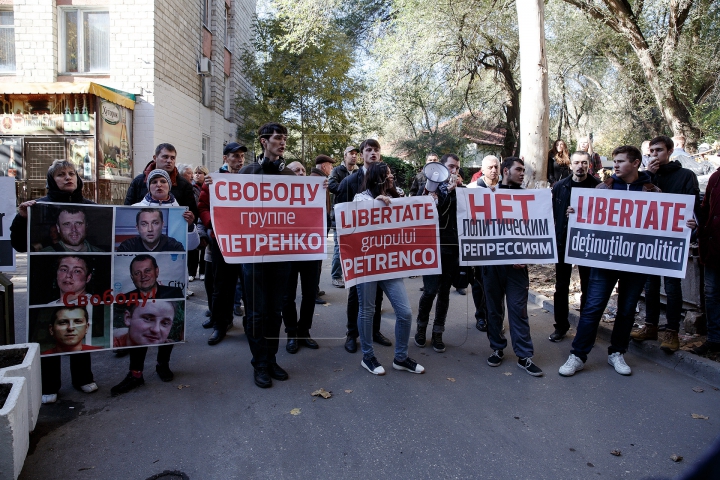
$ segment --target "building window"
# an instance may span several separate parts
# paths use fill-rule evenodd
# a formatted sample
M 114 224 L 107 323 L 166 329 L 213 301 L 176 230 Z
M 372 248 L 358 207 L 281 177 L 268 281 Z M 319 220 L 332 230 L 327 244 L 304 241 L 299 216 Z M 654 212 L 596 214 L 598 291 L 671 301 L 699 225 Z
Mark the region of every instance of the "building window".
M 68 73 L 106 73 L 110 71 L 109 49 L 109 38 L 110 28 L 108 11 L 103 11 L 83 9 L 61 9 L 60 14 L 60 42 L 63 46 L 60 50 L 60 71 Z
M 203 135 L 202 138 L 201 150 L 202 152 L 202 165 L 207 167 L 208 149 L 210 141 L 210 137 L 206 135 Z
M 201 0 L 202 4 L 202 21 L 204 26 L 210 31 L 211 11 L 211 6 L 212 8 L 211 0 Z
M 0 72 L 14 72 L 16 68 L 15 63 L 15 51 L 14 12 L 11 10 L 0 10 Z
M 230 50 L 229 33 L 229 19 L 230 13 L 229 8 L 225 3 L 222 9 L 223 17 L 221 20 L 221 27 L 222 29 L 221 36 L 222 40 L 223 38 L 224 46 Z
M 231 98 L 232 100 L 231 85 L 230 79 L 227 75 L 224 78 L 224 118 L 228 119 L 232 117 L 231 106 Z

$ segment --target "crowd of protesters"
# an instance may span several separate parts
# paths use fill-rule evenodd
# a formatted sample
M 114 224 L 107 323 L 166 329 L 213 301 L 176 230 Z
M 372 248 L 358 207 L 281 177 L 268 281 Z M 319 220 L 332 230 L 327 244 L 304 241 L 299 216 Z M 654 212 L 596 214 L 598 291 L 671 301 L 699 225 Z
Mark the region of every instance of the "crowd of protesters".
M 503 327 L 506 307 L 512 348 L 517 366 L 535 378 L 544 373 L 533 361 L 534 348 L 527 308 L 530 283 L 527 264 L 459 267 L 456 193 L 459 188 L 483 188 L 493 191 L 524 188 L 525 163 L 522 158 L 485 156 L 479 173 L 466 183 L 460 174 L 460 159 L 456 154 L 428 154 L 425 163 L 442 162 L 451 176 L 434 191 L 428 193 L 422 170 L 412 180 L 409 196 L 431 194 L 437 203 L 442 267 L 440 274 L 423 276 L 423 293 L 415 309 L 410 303 L 403 279 L 363 281 L 347 290 L 345 351 L 352 354 L 362 350 L 361 367 L 378 376 L 387 373 L 374 352 L 374 344 L 391 347 L 393 342 L 380 332 L 382 303 L 386 296 L 395 314 L 393 369 L 420 374 L 426 370 L 408 355 L 411 334 L 415 345 L 442 353 L 447 347 L 443 340 L 452 287 L 460 274 L 471 288 L 477 329 L 486 333 L 491 352 L 486 363 L 493 368 L 502 364 L 508 344 Z M 277 362 L 281 327 L 286 331 L 286 352 L 296 354 L 301 348 L 320 349 L 311 334 L 316 304 L 323 302 L 319 284 L 322 261 L 265 262 L 240 265 L 226 262 L 213 231 L 209 191 L 214 176 L 204 167 L 176 163 L 178 151 L 168 143 L 157 145 L 153 159 L 128 187 L 125 205 L 177 205 L 187 207 L 184 217 L 188 222 L 188 280 L 203 280 L 209 304 L 202 327 L 213 330 L 206 343 L 217 346 L 233 326 L 234 316 L 239 316 L 251 350 L 254 382 L 263 389 L 290 376 Z M 660 192 L 695 196 L 694 218 L 686 222 L 699 240 L 708 330 L 707 342 L 694 349 L 697 354 L 720 352 L 720 242 L 720 169 L 711 176 L 702 202 L 696 175 L 673 159 L 683 145 L 663 135 L 646 143 L 647 155 L 632 145 L 619 146 L 612 151 L 612 174 L 603 175 L 603 166 L 590 137 L 579 140 L 577 151 L 571 153 L 563 140 L 557 139 L 548 155 L 548 181 L 551 186 L 558 256 L 554 302 L 555 326 L 548 340 L 561 343 L 570 329 L 568 302 L 573 266 L 564 259 L 569 214 L 574 212 L 570 201 L 572 188 L 597 188 L 651 195 Z M 639 342 L 659 339 L 660 293 L 661 279 L 667 296 L 667 322 L 660 347 L 669 354 L 678 350 L 683 296 L 680 279 L 598 268 L 578 267 L 581 291 L 579 322 L 567 362 L 558 368 L 561 376 L 571 376 L 584 368 L 596 339 L 599 323 L 614 290 L 617 286 L 617 308 L 607 361 L 621 375 L 632 374 L 624 356 L 631 340 Z M 341 203 L 379 200 L 387 205 L 406 194 L 394 181 L 393 171 L 383 161 L 378 140 L 367 139 L 358 147 L 348 146 L 339 165 L 329 156 L 319 155 L 308 175 L 325 177 L 328 229 L 335 228 L 333 206 Z M 223 165 L 216 173 L 247 175 L 307 175 L 306 166 L 296 161 L 285 166 L 286 127 L 270 122 L 257 130 L 262 152 L 256 159 L 246 163 L 246 147 L 233 141 L 223 147 Z M 19 251 L 26 251 L 27 209 L 37 202 L 92 203 L 82 197 L 82 182 L 71 162 L 55 161 L 47 173 L 48 196 L 21 204 L 11 229 L 12 245 Z M 144 384 L 143 370 L 147 347 L 130 349 L 129 372 L 110 392 L 118 396 Z M 71 355 L 72 385 L 86 393 L 97 391 L 88 351 Z M 60 384 L 61 356 L 42 358 L 43 403 L 56 402 Z M 174 376 L 168 365 L 173 345 L 161 345 L 157 352 L 156 371 L 161 381 L 170 382 Z M 345 288 L 338 244 L 335 240 L 331 263 L 331 285 Z M 647 314 L 645 325 L 633 332 L 636 305 L 644 289 Z M 301 285 L 300 308 L 296 307 L 297 283 Z M 78 315 L 78 325 L 87 327 L 87 311 L 84 320 Z M 430 328 L 433 303 L 436 311 Z M 413 335 L 413 310 L 416 314 Z

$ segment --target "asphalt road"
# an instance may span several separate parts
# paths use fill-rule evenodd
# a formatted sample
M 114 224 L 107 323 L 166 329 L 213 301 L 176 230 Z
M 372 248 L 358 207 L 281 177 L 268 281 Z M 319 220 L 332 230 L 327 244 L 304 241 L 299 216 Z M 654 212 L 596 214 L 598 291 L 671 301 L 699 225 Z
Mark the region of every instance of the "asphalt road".
M 720 432 L 720 390 L 631 354 L 625 356 L 634 373 L 629 378 L 618 375 L 607 363 L 606 344 L 599 341 L 583 371 L 568 379 L 556 373 L 569 354 L 569 339 L 555 345 L 546 339 L 552 331 L 552 316 L 538 308 L 530 308 L 536 362 L 546 375 L 535 379 L 516 367 L 511 349 L 506 350 L 505 362 L 498 369 L 487 366 L 486 359 L 491 352 L 486 336 L 474 329 L 472 299 L 453 292 L 445 339 L 448 350 L 442 354 L 410 344 L 410 356 L 426 367 L 424 376 L 391 369 L 393 348 L 376 346 L 376 354 L 389 373 L 380 378 L 360 368 L 361 353 L 349 354 L 344 350 L 345 291 L 330 286 L 329 262 L 325 262 L 321 281 L 329 306 L 317 306 L 312 334 L 322 347 L 316 351 L 303 348 L 295 356 L 286 353 L 283 338 L 278 359 L 291 378 L 264 390 L 254 386 L 249 349 L 241 327 L 235 327 L 221 344 L 211 347 L 205 343 L 210 332 L 201 328 L 206 302 L 199 281 L 189 284 L 196 294 L 188 303 L 187 344 L 176 346 L 170 363 L 176 380 L 163 384 L 154 372 L 154 351 L 147 356 L 146 385 L 120 397 L 110 398 L 110 387 L 122 380 L 128 369 L 128 358 L 115 358 L 111 352 L 93 353 L 93 369 L 100 391 L 89 395 L 73 390 L 70 382 L 68 362 L 64 360 L 63 385 L 58 403 L 42 407 L 21 479 L 145 479 L 166 470 L 182 471 L 191 479 L 278 478 L 486 478 L 547 479 L 674 477 L 695 461 Z M 384 308 L 382 332 L 394 341 L 394 317 L 389 304 Z M 416 314 L 421 284 L 420 278 L 404 280 Z M 24 291 L 21 278 L 17 278 L 17 319 L 24 316 Z M 309 394 L 320 387 L 333 393 L 327 400 Z M 685 458 L 678 464 L 669 459 L 674 453 Z M 692 413 L 710 418 L 693 420 Z

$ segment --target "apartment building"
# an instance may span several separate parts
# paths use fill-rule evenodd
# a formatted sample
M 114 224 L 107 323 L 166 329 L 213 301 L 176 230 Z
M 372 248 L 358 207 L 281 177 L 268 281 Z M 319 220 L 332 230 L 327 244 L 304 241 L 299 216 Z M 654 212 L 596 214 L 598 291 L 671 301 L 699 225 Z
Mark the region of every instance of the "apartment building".
M 236 138 L 237 122 L 230 105 L 235 95 L 251 92 L 237 57 L 251 39 L 256 0 L 0 0 L 0 173 L 17 177 L 19 198 L 32 198 L 43 193 L 45 172 L 54 158 L 67 158 L 77 164 L 85 179 L 87 196 L 103 203 L 121 203 L 127 183 L 151 161 L 155 145 L 166 142 L 177 146 L 178 162 L 205 165 L 212 171 L 222 166 L 222 145 Z

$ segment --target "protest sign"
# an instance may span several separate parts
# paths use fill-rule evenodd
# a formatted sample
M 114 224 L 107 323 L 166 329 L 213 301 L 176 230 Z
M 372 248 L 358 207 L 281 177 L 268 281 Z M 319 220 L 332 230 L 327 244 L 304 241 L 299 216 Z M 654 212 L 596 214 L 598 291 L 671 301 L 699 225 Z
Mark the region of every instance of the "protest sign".
M 393 199 L 389 207 L 379 200 L 357 201 L 335 205 L 336 231 L 339 238 L 341 264 L 344 276 L 346 288 L 365 282 L 407 277 L 407 276 L 441 274 L 440 251 L 438 228 L 438 215 L 434 200 L 428 196 Z
M 685 224 L 693 215 L 694 196 L 684 195 L 600 189 L 572 189 L 571 204 L 575 211 L 569 218 L 565 261 L 572 264 L 617 270 L 681 278 L 685 277 L 690 236 L 691 232 Z
M 500 189 L 495 192 L 485 188 L 457 190 L 457 219 L 459 238 L 460 266 L 557 263 L 557 253 L 552 208 L 551 191 L 547 189 L 532 190 L 516 189 Z
M 213 183 L 209 186 L 212 224 L 213 230 L 224 259 L 228 263 L 254 263 L 288 261 L 321 260 L 326 259 L 326 190 L 323 186 L 325 178 L 258 175 L 213 174 Z
M 15 178 L 11 177 L 0 177 L 0 191 L 7 192 L 0 197 L 0 271 L 15 271 L 15 256 L 10 239 L 10 227 L 16 214 Z
M 83 204 L 39 203 L 29 208 L 27 337 L 29 342 L 38 342 L 41 347 L 41 355 L 67 354 L 113 348 L 161 345 L 184 341 L 185 310 L 187 223 L 183 217 L 184 207 L 123 207 Z

